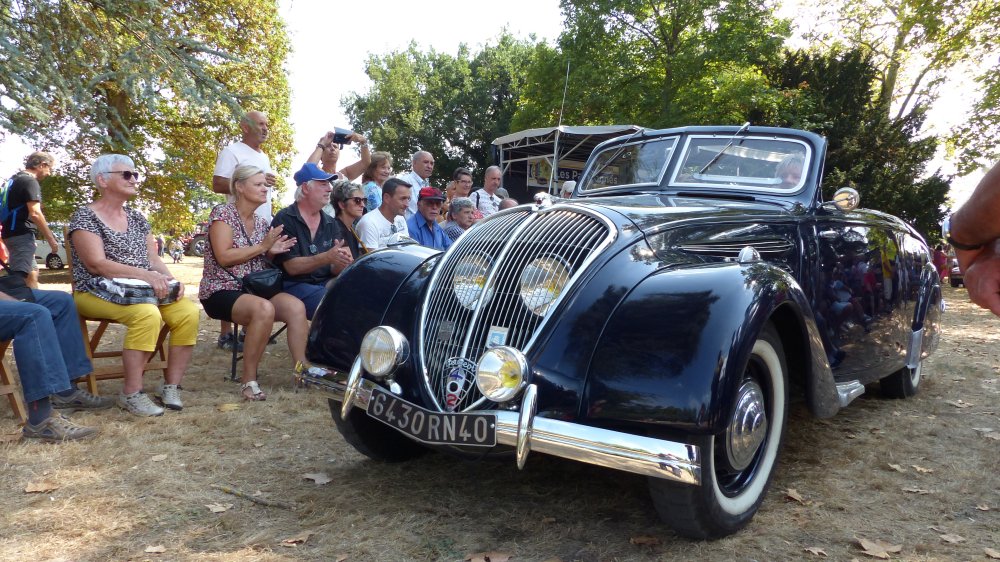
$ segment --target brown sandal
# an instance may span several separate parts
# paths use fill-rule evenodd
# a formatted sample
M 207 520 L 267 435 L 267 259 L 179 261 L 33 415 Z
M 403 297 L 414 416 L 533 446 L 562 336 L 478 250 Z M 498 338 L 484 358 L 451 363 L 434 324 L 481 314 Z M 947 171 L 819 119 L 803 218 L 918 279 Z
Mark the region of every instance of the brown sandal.
M 256 380 L 253 380 L 241 385 L 241 393 L 245 401 L 261 401 L 266 400 L 267 396 L 260 388 Z M 250 390 L 250 395 L 246 394 L 245 390 Z

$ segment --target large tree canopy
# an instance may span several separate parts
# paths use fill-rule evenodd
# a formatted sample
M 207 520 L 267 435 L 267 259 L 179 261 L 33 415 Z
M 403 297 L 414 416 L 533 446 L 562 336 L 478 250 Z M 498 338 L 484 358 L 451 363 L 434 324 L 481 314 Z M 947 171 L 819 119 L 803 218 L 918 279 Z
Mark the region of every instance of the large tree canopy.
M 532 51 L 532 42 L 519 40 L 504 31 L 495 45 L 487 45 L 474 57 L 464 44 L 455 56 L 434 51 L 422 52 L 413 43 L 404 51 L 370 56 L 365 69 L 373 83 L 369 92 L 349 94 L 342 101 L 354 128 L 365 133 L 377 148 L 392 153 L 397 170 L 406 169 L 410 155 L 418 149 L 432 152 L 436 161 L 434 182 L 442 183 L 456 167 L 467 166 L 478 172 L 490 164 L 490 144 L 494 138 L 507 134 L 524 84 L 526 67 Z
M 272 122 L 271 137 L 264 147 L 279 170 L 287 168 L 292 146 L 287 120 L 289 91 L 284 64 L 290 46 L 274 0 L 56 0 L 9 0 L 0 7 L 0 129 L 35 140 L 36 145 L 61 148 L 71 159 L 60 171 L 64 178 L 53 178 L 48 193 L 58 186 L 64 189 L 46 200 L 60 203 L 49 206 L 57 214 L 91 198 L 86 165 L 101 152 L 129 153 L 146 176 L 138 198 L 158 228 L 186 227 L 194 220 L 190 209 L 204 207 L 216 199 L 209 195 L 213 164 L 219 148 L 237 134 L 237 119 L 245 109 L 267 111 Z
M 678 0 L 669 2 L 641 0 L 562 0 L 566 23 L 557 48 L 540 47 L 535 50 L 530 76 L 514 126 L 520 128 L 555 125 L 558 120 L 563 89 L 562 79 L 568 62 L 570 67 L 569 90 L 562 122 L 582 124 L 633 123 L 654 127 L 720 122 L 740 122 L 752 116 L 773 112 L 778 101 L 762 75 L 761 69 L 778 61 L 784 38 L 789 35 L 789 22 L 775 18 L 770 1 L 722 2 L 718 0 Z

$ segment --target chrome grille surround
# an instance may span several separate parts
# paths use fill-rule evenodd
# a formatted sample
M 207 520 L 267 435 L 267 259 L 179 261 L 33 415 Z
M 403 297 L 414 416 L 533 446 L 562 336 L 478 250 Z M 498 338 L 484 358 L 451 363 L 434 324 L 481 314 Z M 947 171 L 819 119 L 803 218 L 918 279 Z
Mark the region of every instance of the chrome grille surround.
M 676 247 L 683 251 L 696 254 L 735 258 L 744 247 L 750 246 L 757 250 L 760 254 L 772 256 L 782 254 L 794 248 L 793 242 L 782 238 L 776 239 L 757 239 L 693 242 L 680 244 Z
M 550 319 L 562 300 L 589 266 L 618 236 L 617 227 L 606 217 L 578 206 L 557 205 L 545 208 L 514 209 L 494 216 L 469 230 L 448 250 L 435 269 L 423 302 L 416 343 L 426 388 L 437 409 L 445 412 L 450 371 L 463 364 L 468 375 L 461 381 L 462 391 L 453 411 L 474 410 L 487 401 L 475 385 L 475 364 L 484 351 L 492 328 L 507 330 L 504 344 L 528 353 L 538 333 Z M 569 266 L 570 278 L 542 317 L 531 313 L 521 300 L 519 283 L 525 266 L 540 257 L 555 257 Z M 490 265 L 476 304 L 471 310 L 461 305 L 455 295 L 452 280 L 460 262 L 474 256 L 488 260 Z

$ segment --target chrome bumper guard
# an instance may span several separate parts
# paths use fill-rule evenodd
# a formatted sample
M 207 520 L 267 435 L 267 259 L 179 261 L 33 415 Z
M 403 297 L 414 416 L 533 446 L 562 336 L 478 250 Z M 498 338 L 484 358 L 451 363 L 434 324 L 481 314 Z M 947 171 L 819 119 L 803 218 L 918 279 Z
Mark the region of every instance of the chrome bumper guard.
M 497 443 L 514 447 L 518 468 L 523 468 L 529 450 L 623 471 L 695 485 L 701 484 L 701 453 L 698 446 L 637 435 L 536 416 L 537 390 L 535 385 L 528 385 L 522 397 L 520 411 L 494 410 L 481 410 L 476 412 L 494 414 L 497 420 Z M 345 419 L 352 407 L 367 408 L 375 383 L 362 377 L 361 359 L 356 359 L 345 382 L 338 381 L 337 373 L 330 371 L 323 377 L 299 375 L 296 381 L 302 386 L 319 390 L 332 399 L 341 403 L 341 414 Z

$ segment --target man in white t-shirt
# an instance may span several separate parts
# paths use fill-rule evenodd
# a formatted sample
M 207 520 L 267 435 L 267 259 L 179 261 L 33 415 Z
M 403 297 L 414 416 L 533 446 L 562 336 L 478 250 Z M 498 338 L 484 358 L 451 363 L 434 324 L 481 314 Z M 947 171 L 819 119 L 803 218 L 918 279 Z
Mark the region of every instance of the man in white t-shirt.
M 241 118 L 240 125 L 242 140 L 226 146 L 218 155 L 212 180 L 212 188 L 215 193 L 226 194 L 228 202 L 235 202 L 235 197 L 230 191 L 230 179 L 236 167 L 240 165 L 253 165 L 265 171 L 265 178 L 268 189 L 267 201 L 254 210 L 256 214 L 265 218 L 270 223 L 272 219 L 271 205 L 276 177 L 271 168 L 269 158 L 261 149 L 261 145 L 268 138 L 268 117 L 261 111 L 250 111 Z M 232 331 L 231 322 L 220 321 L 220 335 L 216 346 L 222 349 L 231 349 L 234 345 L 241 349 L 242 345 Z
M 405 216 L 405 212 L 409 205 L 411 197 L 411 186 L 400 178 L 391 178 L 382 185 L 382 202 L 380 207 L 374 211 L 366 213 L 357 223 L 356 230 L 364 246 L 370 251 L 378 250 L 399 242 L 401 237 L 409 237 Z
M 498 211 L 500 203 L 503 199 L 496 193 L 501 184 L 501 169 L 497 166 L 489 166 L 484 173 L 484 186 L 480 189 L 472 193 L 470 197 L 477 209 L 486 217 Z
M 411 171 L 398 177 L 410 185 L 414 193 L 419 193 L 421 188 L 430 186 L 429 179 L 432 174 L 434 168 L 435 162 L 433 155 L 428 152 L 420 150 L 415 153 L 411 156 Z M 412 216 L 417 213 L 417 197 L 411 197 L 411 201 L 406 210 L 405 217 L 407 220 Z
M 234 197 L 230 192 L 230 179 L 235 168 L 240 165 L 253 165 L 265 171 L 266 182 L 269 189 L 267 201 L 256 209 L 255 213 L 270 221 L 272 218 L 271 205 L 276 177 L 270 165 L 269 157 L 261 149 L 261 145 L 267 138 L 269 133 L 267 116 L 263 112 L 251 111 L 243 116 L 240 123 L 242 139 L 227 146 L 218 154 L 211 187 L 215 193 L 226 194 L 229 201 L 234 201 Z

